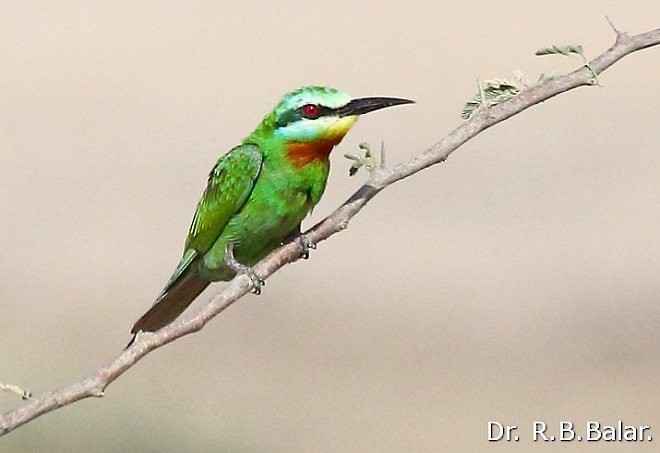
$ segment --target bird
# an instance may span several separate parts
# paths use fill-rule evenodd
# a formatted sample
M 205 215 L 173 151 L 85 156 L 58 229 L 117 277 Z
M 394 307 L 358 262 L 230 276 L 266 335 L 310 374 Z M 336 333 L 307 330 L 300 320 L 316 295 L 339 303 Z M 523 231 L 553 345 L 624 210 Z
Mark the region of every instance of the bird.
M 230 281 L 237 273 L 244 272 L 252 279 L 254 292 L 259 293 L 262 283 L 250 267 L 289 238 L 299 237 L 303 256 L 314 246 L 301 233 L 301 223 L 319 201 L 325 189 L 330 167 L 329 155 L 354 125 L 360 115 L 385 108 L 415 102 L 409 99 L 388 97 L 369 97 L 353 98 L 343 91 L 323 86 L 305 86 L 286 93 L 275 107 L 243 141 L 220 158 L 210 172 L 204 192 L 196 207 L 180 261 L 164 288 L 149 310 L 136 321 L 131 330 L 131 345 L 140 331 L 153 332 L 174 321 L 212 281 Z

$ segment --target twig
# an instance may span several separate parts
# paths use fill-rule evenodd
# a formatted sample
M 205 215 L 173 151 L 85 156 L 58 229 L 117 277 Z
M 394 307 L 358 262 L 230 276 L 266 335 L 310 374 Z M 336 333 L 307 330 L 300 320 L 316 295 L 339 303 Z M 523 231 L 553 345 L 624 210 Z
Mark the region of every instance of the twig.
M 615 33 L 617 37 L 623 34 L 623 32 L 616 27 L 611 18 L 607 15 L 605 17 L 608 23 L 612 29 Z
M 26 389 L 23 389 L 17 385 L 7 384 L 0 383 L 0 390 L 6 391 L 14 394 L 18 396 L 23 400 L 27 400 L 32 396 L 30 391 Z
M 351 218 L 355 215 L 381 190 L 428 167 L 445 161 L 450 154 L 467 141 L 488 128 L 550 98 L 578 87 L 592 85 L 593 72 L 599 74 L 625 56 L 636 51 L 660 44 L 660 28 L 649 32 L 631 36 L 624 32 L 617 33 L 617 39 L 614 45 L 589 63 L 591 70 L 584 66 L 570 73 L 523 90 L 519 94 L 500 104 L 479 111 L 444 138 L 422 153 L 390 170 L 380 169 L 371 173 L 368 182 L 331 214 L 305 233 L 311 242 L 315 244 L 346 228 Z M 169 325 L 152 334 L 141 339 L 108 364 L 99 368 L 87 377 L 73 383 L 34 397 L 21 407 L 0 416 L 0 436 L 46 413 L 91 396 L 102 396 L 105 388 L 148 353 L 181 337 L 198 331 L 210 320 L 250 291 L 252 285 L 248 275 L 239 275 L 230 282 L 221 293 L 195 312 L 186 314 Z M 271 253 L 254 266 L 254 271 L 263 278 L 268 277 L 285 265 L 300 258 L 300 247 L 295 241 L 284 245 Z

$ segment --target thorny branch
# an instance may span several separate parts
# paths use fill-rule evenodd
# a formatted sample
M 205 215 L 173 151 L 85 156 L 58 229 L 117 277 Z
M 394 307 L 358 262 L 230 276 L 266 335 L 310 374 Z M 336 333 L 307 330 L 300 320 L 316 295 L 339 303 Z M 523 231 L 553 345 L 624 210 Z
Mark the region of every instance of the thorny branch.
M 594 73 L 599 74 L 628 54 L 660 44 L 660 29 L 636 35 L 630 35 L 613 27 L 616 34 L 616 41 L 610 48 L 581 68 L 547 82 L 525 89 L 507 101 L 489 108 L 482 106 L 466 121 L 441 140 L 415 157 L 391 169 L 375 168 L 366 183 L 333 213 L 305 233 L 311 244 L 315 244 L 346 228 L 351 218 L 355 215 L 381 190 L 428 167 L 445 161 L 450 154 L 467 141 L 486 129 L 554 96 L 581 86 L 593 85 Z M 111 362 L 99 368 L 83 379 L 29 399 L 23 406 L 0 416 L 0 436 L 5 434 L 49 412 L 88 397 L 101 397 L 108 385 L 150 352 L 186 335 L 199 331 L 205 324 L 251 290 L 252 282 L 248 276 L 240 275 L 230 282 L 223 291 L 195 312 L 186 314 L 169 325 L 150 335 L 145 335 Z M 299 259 L 301 251 L 299 243 L 295 241 L 276 249 L 254 267 L 256 274 L 265 279 L 285 265 Z

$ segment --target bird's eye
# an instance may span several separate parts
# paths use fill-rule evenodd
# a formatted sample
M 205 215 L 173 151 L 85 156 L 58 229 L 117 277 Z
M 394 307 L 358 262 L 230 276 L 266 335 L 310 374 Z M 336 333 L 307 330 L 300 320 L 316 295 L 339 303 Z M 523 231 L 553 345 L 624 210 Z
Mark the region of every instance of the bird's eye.
M 308 119 L 315 119 L 319 117 L 320 113 L 320 109 L 318 105 L 314 104 L 306 104 L 301 107 L 301 110 L 302 116 Z

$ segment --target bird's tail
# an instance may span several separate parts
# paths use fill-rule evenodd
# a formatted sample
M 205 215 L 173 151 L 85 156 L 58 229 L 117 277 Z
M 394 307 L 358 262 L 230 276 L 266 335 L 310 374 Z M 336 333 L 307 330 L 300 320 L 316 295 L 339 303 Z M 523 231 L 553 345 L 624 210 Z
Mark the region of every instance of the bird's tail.
M 153 332 L 168 324 L 178 317 L 193 301 L 210 283 L 207 279 L 202 278 L 195 272 L 188 270 L 178 277 L 175 282 L 167 287 L 151 308 L 145 314 L 140 317 L 131 329 L 131 334 L 136 334 L 141 331 Z

